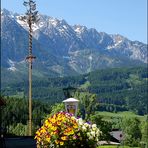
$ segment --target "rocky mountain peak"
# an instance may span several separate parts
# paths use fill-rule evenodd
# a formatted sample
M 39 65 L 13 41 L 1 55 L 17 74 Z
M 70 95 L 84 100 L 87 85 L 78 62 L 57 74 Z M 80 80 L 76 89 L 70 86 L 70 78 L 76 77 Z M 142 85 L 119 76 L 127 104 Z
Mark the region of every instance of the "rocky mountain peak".
M 40 19 L 38 23 L 33 24 L 33 51 L 37 57 L 36 67 L 38 67 L 38 70 L 43 72 L 47 74 L 47 76 L 50 71 L 54 75 L 65 75 L 83 73 L 89 72 L 101 68 L 129 66 L 142 65 L 147 63 L 147 45 L 137 41 L 131 41 L 125 37 L 118 34 L 110 35 L 104 32 L 99 32 L 94 28 L 87 28 L 86 26 L 78 25 L 71 26 L 63 19 L 59 20 L 59 19 L 44 15 L 38 14 Z M 23 21 L 18 18 L 22 15 L 15 13 L 10 12 L 5 9 L 1 11 L 2 17 L 2 34 L 1 38 L 2 44 L 2 63 L 8 63 L 2 66 L 9 65 L 10 67 L 10 60 L 19 62 L 24 60 L 26 56 L 28 48 L 28 25 Z M 20 69 L 17 66 L 16 69 Z M 14 63 L 18 66 L 19 64 Z

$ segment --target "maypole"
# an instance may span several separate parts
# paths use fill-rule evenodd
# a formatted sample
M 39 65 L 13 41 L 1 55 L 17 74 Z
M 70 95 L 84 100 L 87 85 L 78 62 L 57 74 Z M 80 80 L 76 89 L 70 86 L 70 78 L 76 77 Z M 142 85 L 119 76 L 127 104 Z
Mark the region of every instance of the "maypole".
M 33 56 L 32 51 L 32 32 L 33 32 L 32 28 L 32 24 L 37 22 L 38 20 L 38 16 L 37 18 L 38 11 L 36 11 L 36 6 L 35 1 L 30 0 L 28 1 L 24 1 L 23 5 L 27 8 L 27 12 L 25 13 L 26 15 L 21 17 L 21 20 L 25 21 L 28 25 L 29 29 L 29 44 L 28 57 L 27 55 L 26 59 L 29 65 L 28 69 L 29 67 L 29 121 L 28 126 L 29 132 L 29 136 L 32 136 L 32 64 L 33 60 L 37 57 Z

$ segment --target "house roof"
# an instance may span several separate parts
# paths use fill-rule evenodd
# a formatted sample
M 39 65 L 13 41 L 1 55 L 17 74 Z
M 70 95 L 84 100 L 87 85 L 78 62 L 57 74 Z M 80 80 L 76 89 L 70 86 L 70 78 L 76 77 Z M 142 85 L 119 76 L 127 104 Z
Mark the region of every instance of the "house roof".
M 117 140 L 116 142 L 119 142 L 123 140 L 124 136 L 122 131 L 120 130 L 112 130 L 114 131 L 110 132 L 111 137 Z

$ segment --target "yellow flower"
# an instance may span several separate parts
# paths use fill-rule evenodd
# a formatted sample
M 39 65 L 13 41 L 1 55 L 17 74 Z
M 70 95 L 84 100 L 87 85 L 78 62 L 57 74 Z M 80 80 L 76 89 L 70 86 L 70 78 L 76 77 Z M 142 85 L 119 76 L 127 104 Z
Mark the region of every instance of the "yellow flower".
M 74 124 L 73 127 L 73 128 L 77 129 L 75 128 L 78 128 L 78 125 L 76 124 Z
M 36 135 L 34 139 L 37 139 L 38 142 L 42 141 L 41 140 L 41 138 L 37 136 Z
M 59 141 L 57 140 L 54 141 L 56 142 L 54 143 L 59 144 Z
M 53 124 L 56 123 L 56 119 L 54 118 L 52 118 L 51 121 Z
M 71 129 L 70 134 L 73 135 L 74 133 L 73 129 Z
M 52 130 L 54 131 L 58 129 L 57 128 L 56 126 L 52 126 L 51 129 Z
M 61 137 L 62 140 L 66 140 L 67 138 L 68 137 L 65 136 Z
M 40 135 L 40 132 L 38 131 L 37 130 L 36 135 Z
M 57 125 L 61 125 L 61 121 L 60 123 L 58 120 Z
M 64 142 L 62 141 L 61 140 L 60 145 L 64 145 Z
M 46 141 L 49 142 L 50 142 L 50 137 L 46 138 Z

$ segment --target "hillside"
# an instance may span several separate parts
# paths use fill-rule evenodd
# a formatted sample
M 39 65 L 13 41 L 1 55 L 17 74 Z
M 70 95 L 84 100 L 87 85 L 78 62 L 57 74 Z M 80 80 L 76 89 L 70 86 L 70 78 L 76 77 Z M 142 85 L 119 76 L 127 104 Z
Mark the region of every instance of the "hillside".
M 98 110 L 115 112 L 120 111 L 125 111 L 129 110 L 133 111 L 138 114 L 142 115 L 147 113 L 147 97 L 148 86 L 147 88 L 148 73 L 147 68 L 141 67 L 134 68 L 120 68 L 101 70 L 96 71 L 83 75 L 73 77 L 55 78 L 49 78 L 35 79 L 33 82 L 33 98 L 52 103 L 61 102 L 65 99 L 63 91 L 63 88 L 66 88 L 70 86 L 75 87 L 79 93 L 88 91 L 88 92 L 97 94 L 98 101 L 100 104 Z M 24 97 L 27 97 L 28 87 L 28 82 L 21 80 L 20 82 L 16 81 L 10 82 L 5 84 L 5 87 L 1 88 L 4 95 Z

